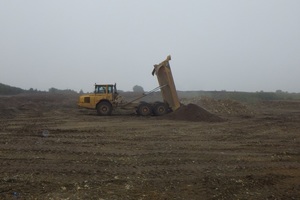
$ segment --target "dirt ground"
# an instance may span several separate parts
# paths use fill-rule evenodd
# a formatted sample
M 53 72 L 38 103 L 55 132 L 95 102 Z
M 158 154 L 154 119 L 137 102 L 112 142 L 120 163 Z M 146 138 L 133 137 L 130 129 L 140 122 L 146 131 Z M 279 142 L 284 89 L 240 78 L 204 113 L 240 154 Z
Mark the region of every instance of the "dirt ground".
M 104 200 L 121 199 L 300 199 L 300 101 L 282 101 L 262 102 L 255 105 L 247 105 L 229 100 L 203 99 L 196 104 L 224 120 L 218 122 L 186 120 L 182 119 L 158 117 L 141 117 L 130 114 L 117 114 L 107 117 L 97 116 L 95 111 L 77 109 L 76 104 L 77 96 L 39 94 L 35 95 L 0 96 L 0 199 L 100 199 Z

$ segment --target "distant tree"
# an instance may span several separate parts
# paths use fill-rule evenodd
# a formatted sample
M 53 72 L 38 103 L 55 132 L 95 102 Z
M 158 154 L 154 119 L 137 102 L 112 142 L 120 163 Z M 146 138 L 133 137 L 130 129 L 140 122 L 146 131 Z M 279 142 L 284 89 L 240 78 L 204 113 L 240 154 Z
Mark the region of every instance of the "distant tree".
M 65 94 L 76 94 L 78 93 L 74 90 L 69 89 L 65 89 L 61 90 L 63 89 L 59 89 L 52 87 L 50 88 L 49 88 L 48 92 L 50 93 Z
M 84 93 L 82 89 L 79 91 L 79 94 L 83 94 Z
M 59 90 L 53 87 L 52 87 L 51 88 L 50 87 L 48 91 L 50 92 L 48 93 L 57 93 Z
M 277 100 L 277 97 L 275 93 L 269 92 L 259 92 L 261 93 L 257 93 L 257 98 L 260 98 L 258 99 L 266 101 L 273 100 Z
M 37 89 L 30 88 L 30 89 L 25 92 L 31 93 L 35 93 L 42 92 L 37 90 Z
M 144 91 L 143 87 L 138 85 L 135 85 L 133 88 L 133 92 L 136 92 L 143 93 Z

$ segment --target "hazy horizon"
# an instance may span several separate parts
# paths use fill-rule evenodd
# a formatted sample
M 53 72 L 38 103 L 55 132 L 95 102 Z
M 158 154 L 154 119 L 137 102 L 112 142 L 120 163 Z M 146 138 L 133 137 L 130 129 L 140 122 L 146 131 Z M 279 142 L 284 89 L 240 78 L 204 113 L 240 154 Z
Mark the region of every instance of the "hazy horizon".
M 0 1 L 0 23 L 1 27 L 0 36 L 0 83 L 6 84 L 26 89 L 31 88 L 46 91 L 50 88 L 81 90 L 88 92 L 93 91 L 94 83 L 117 83 L 118 89 L 126 91 L 131 91 L 134 85 L 139 85 L 148 91 L 158 86 L 157 79 L 151 75 L 153 65 L 162 62 L 169 54 L 173 57 L 170 62 L 177 90 L 185 91 L 198 90 L 212 91 L 217 90 L 254 92 L 259 91 L 274 91 L 279 90 L 291 92 L 300 92 L 300 82 L 298 77 L 300 73 L 300 1 L 294 0 L 255 0 L 249 1 L 231 0 L 223 1 L 219 0 L 189 1 L 170 0 L 158 1 L 140 1 L 136 0 L 126 1 L 89 1 L 69 0 L 61 1 L 18 0 L 14 1 Z

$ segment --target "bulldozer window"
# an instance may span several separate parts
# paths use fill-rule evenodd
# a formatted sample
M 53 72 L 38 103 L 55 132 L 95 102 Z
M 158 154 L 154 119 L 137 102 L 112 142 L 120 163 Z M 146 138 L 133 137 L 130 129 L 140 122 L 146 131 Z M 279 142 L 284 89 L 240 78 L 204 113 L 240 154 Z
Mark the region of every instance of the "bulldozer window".
M 100 93 L 105 94 L 106 92 L 106 86 L 99 86 L 95 88 L 95 93 Z
M 113 93 L 113 86 L 108 86 L 108 93 Z

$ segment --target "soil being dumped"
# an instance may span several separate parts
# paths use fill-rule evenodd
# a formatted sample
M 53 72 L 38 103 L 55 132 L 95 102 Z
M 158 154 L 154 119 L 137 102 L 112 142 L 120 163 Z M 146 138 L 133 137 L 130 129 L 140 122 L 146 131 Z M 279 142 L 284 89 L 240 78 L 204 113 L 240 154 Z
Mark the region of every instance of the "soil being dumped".
M 187 105 L 183 105 L 177 110 L 163 117 L 166 119 L 173 120 L 191 121 L 196 122 L 202 121 L 209 122 L 221 122 L 226 121 L 220 117 L 213 114 L 195 104 L 189 104 Z

